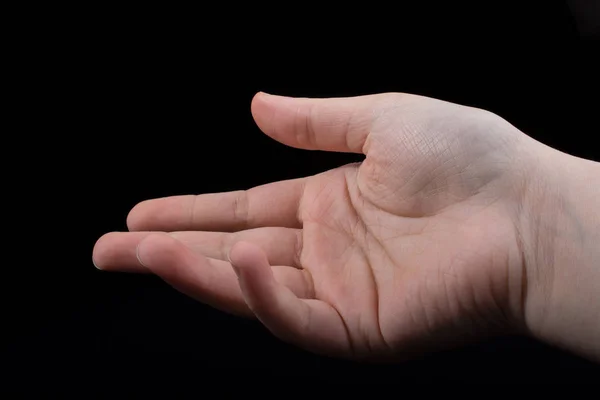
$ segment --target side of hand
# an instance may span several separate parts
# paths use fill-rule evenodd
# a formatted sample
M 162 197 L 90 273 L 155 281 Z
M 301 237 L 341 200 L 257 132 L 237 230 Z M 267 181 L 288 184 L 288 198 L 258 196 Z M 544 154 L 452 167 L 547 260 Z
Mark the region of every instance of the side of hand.
M 377 359 L 408 356 L 415 352 L 451 346 L 477 336 L 511 331 L 532 332 L 547 291 L 544 284 L 530 279 L 542 268 L 540 258 L 531 256 L 540 250 L 531 216 L 539 199 L 532 187 L 537 187 L 539 168 L 534 168 L 543 147 L 491 112 L 409 94 L 387 94 L 336 99 L 296 99 L 259 93 L 252 102 L 252 113 L 259 127 L 268 135 L 284 144 L 302 149 L 365 153 L 365 160 L 313 176 L 259 186 L 246 191 L 170 197 L 141 202 L 130 213 L 127 221 L 130 232 L 112 232 L 99 239 L 93 253 L 96 266 L 105 270 L 155 273 L 179 291 L 222 310 L 257 318 L 278 337 L 315 352 L 345 357 Z

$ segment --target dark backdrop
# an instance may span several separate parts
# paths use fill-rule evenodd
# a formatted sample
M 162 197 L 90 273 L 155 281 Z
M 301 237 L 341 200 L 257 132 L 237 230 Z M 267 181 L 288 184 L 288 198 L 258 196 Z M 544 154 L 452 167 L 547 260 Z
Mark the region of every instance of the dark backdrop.
M 26 232 L 14 249 L 23 260 L 7 269 L 15 276 L 5 280 L 5 360 L 12 373 L 7 380 L 23 389 L 49 390 L 57 386 L 112 393 L 122 386 L 152 394 L 156 385 L 200 395 L 205 385 L 217 383 L 224 388 L 246 382 L 258 389 L 284 378 L 289 382 L 375 383 L 539 383 L 588 382 L 598 375 L 598 366 L 524 338 L 501 338 L 398 365 L 368 366 L 316 357 L 277 341 L 258 323 L 234 318 L 184 297 L 153 276 L 126 275 L 97 271 L 90 260 L 94 241 L 105 232 L 126 229 L 125 218 L 130 208 L 141 200 L 161 196 L 247 188 L 270 181 L 312 174 L 354 160 L 353 156 L 288 149 L 261 134 L 250 116 L 250 100 L 257 90 L 296 96 L 341 96 L 396 91 L 425 95 L 493 110 L 536 139 L 579 156 L 600 160 L 600 154 L 592 142 L 598 134 L 597 44 L 587 30 L 583 34 L 566 2 L 549 2 L 543 7 L 510 6 L 505 2 L 485 2 L 485 7 L 461 9 L 422 2 L 422 9 L 363 5 L 327 10 L 319 5 L 297 4 L 292 8 L 224 5 L 220 7 L 187 9 L 159 8 L 75 10 L 76 16 L 36 37 L 30 76 L 36 109 L 26 120 L 36 124 L 34 179 L 26 185 L 28 214 L 20 220 Z

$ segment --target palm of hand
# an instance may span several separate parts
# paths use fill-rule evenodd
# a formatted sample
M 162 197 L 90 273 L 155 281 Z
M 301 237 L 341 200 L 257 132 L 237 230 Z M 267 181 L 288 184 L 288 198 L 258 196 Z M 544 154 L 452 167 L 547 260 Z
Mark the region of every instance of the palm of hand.
M 138 258 L 149 269 L 180 290 L 223 309 L 244 312 L 230 272 L 223 272 L 209 284 L 206 276 L 199 276 L 198 256 L 210 257 L 212 268 L 231 270 L 226 254 L 238 240 L 259 245 L 237 244 L 230 254 L 232 264 L 236 267 L 245 303 L 277 336 L 318 352 L 357 357 L 380 357 L 417 348 L 451 345 L 454 339 L 507 326 L 519 313 L 522 266 L 511 204 L 518 181 L 509 162 L 519 137 L 501 121 L 488 113 L 430 99 L 410 96 L 373 97 L 368 104 L 369 113 L 354 112 L 354 132 L 347 122 L 342 145 L 335 138 L 343 119 L 327 108 L 318 115 L 312 107 L 308 115 L 314 119 L 299 129 L 297 103 L 292 122 L 286 122 L 286 103 L 277 105 L 270 97 L 254 107 L 256 120 L 266 133 L 285 143 L 298 147 L 366 152 L 363 163 L 345 166 L 297 182 L 291 181 L 256 191 L 254 202 L 249 195 L 234 195 L 234 221 L 206 221 L 205 213 L 191 218 L 204 220 L 202 230 L 239 231 L 240 224 L 251 229 L 218 237 L 211 233 L 184 232 L 172 234 L 192 252 L 164 238 L 114 236 L 96 246 L 95 260 L 111 258 L 115 269 L 130 269 L 132 248 L 135 244 Z M 179 230 L 173 213 L 157 207 L 130 223 L 139 230 Z M 278 199 L 293 197 L 294 222 L 290 222 L 289 209 L 272 213 L 268 196 Z M 332 133 L 330 138 L 321 138 L 327 127 Z M 285 136 L 291 123 L 294 135 Z M 292 266 L 277 267 L 279 261 Z M 269 115 L 263 108 L 274 108 Z M 198 207 L 196 198 L 191 207 Z

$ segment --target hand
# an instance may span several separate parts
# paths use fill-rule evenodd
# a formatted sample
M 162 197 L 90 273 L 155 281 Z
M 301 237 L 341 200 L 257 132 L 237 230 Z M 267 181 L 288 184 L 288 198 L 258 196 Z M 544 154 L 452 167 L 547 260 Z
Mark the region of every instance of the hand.
M 245 191 L 164 198 L 141 202 L 128 214 L 129 233 L 108 233 L 95 244 L 93 259 L 102 270 L 152 272 L 180 291 L 222 310 L 256 317 L 279 338 L 318 353 L 357 358 L 405 357 L 411 353 L 451 346 L 480 335 L 526 330 L 526 268 L 521 220 L 529 181 L 530 156 L 526 155 L 534 142 L 494 113 L 409 94 L 387 94 L 338 99 L 296 99 L 259 93 L 252 102 L 252 112 L 258 126 L 268 135 L 284 144 L 302 149 L 365 153 L 364 161 L 305 178 L 273 183 Z

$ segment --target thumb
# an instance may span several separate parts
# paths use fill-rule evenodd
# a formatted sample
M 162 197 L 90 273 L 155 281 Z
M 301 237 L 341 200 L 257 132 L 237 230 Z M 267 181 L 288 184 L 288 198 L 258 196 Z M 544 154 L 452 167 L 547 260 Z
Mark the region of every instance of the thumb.
M 390 94 L 383 94 L 341 98 L 317 99 L 276 96 L 258 92 L 252 100 L 251 109 L 254 120 L 262 131 L 274 139 L 289 146 L 303 149 L 361 153 L 372 124 L 376 109 L 383 99 L 390 99 Z

